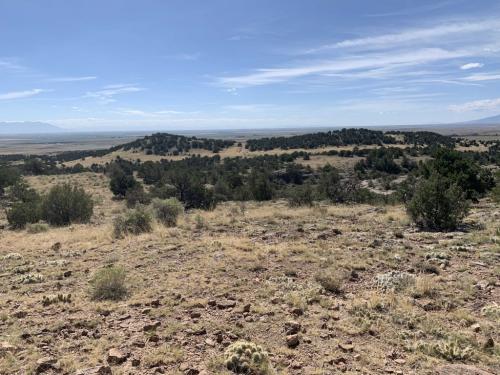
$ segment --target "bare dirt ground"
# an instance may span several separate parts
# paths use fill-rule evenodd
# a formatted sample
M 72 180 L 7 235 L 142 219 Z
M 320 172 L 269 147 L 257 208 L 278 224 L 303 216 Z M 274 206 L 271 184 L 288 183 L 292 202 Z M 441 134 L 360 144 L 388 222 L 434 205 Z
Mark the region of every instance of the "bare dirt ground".
M 500 373 L 500 230 L 500 209 L 487 199 L 475 204 L 466 220 L 464 231 L 448 233 L 418 232 L 409 222 L 401 206 L 331 205 L 322 204 L 312 208 L 290 208 L 283 202 L 237 204 L 227 202 L 211 212 L 191 211 L 184 215 L 175 229 L 156 225 L 152 233 L 118 239 L 112 237 L 112 219 L 127 209 L 122 201 L 112 201 L 105 176 L 87 173 L 78 175 L 30 177 L 29 183 L 41 191 L 62 180 L 79 183 L 92 193 L 97 203 L 92 224 L 50 229 L 46 232 L 34 234 L 23 231 L 0 230 L 0 374 L 158 374 L 231 374 L 224 367 L 224 353 L 228 345 L 240 339 L 250 340 L 267 349 L 275 374 L 472 374 L 458 369 L 473 368 L 476 374 Z M 98 302 L 91 300 L 89 281 L 96 271 L 111 264 L 121 265 L 126 269 L 129 298 L 118 302 Z M 43 298 L 59 295 L 71 295 L 71 302 L 42 303 Z M 296 327 L 297 335 L 291 338 L 290 327 Z

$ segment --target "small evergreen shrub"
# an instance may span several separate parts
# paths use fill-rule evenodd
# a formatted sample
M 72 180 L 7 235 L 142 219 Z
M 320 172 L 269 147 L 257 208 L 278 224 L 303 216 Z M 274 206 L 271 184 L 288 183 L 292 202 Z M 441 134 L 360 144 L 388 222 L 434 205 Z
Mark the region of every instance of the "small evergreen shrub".
M 457 185 L 446 178 L 435 174 L 428 179 L 421 180 L 417 185 L 415 192 L 411 200 L 407 204 L 407 211 L 414 222 L 421 228 L 436 230 L 452 230 L 457 228 L 461 221 L 468 213 L 469 205 L 461 188 Z
M 104 268 L 96 272 L 90 283 L 92 287 L 92 300 L 110 300 L 115 301 L 123 299 L 127 296 L 128 290 L 126 284 L 126 272 L 124 268 L 116 266 L 110 266 L 112 267 Z
M 93 202 L 91 196 L 81 188 L 67 184 L 53 186 L 45 198 L 42 205 L 42 216 L 50 225 L 60 226 L 69 225 L 73 223 L 85 223 L 89 222 L 93 212 Z
M 154 199 L 152 203 L 154 213 L 157 220 L 163 224 L 168 227 L 172 227 L 176 226 L 177 222 L 178 216 L 183 212 L 184 208 L 180 201 L 175 198 L 170 198 L 165 200 Z
M 137 204 L 148 205 L 151 201 L 149 194 L 145 191 L 143 185 L 138 182 L 135 186 L 126 191 L 125 197 L 127 208 L 134 208 Z
M 288 203 L 290 207 L 294 207 L 307 206 L 312 207 L 314 202 L 313 191 L 310 185 L 300 185 L 293 189 L 290 193 L 288 199 Z
M 121 238 L 126 235 L 129 234 L 137 235 L 142 233 L 151 232 L 152 230 L 152 218 L 149 212 L 148 212 L 143 208 L 137 208 L 139 209 L 130 210 L 125 216 L 117 218 L 114 223 L 114 236 L 117 238 Z
M 17 202 L 13 204 L 11 208 L 7 212 L 7 219 L 9 224 L 12 229 L 24 229 L 27 224 L 31 224 L 36 223 L 41 219 L 40 201 L 30 201 L 28 202 Z

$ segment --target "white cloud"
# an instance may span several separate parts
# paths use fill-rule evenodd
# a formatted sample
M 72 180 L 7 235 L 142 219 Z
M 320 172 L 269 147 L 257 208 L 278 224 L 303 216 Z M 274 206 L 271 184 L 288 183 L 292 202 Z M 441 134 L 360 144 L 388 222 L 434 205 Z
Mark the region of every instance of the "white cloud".
M 0 58 L 0 69 L 11 70 L 21 70 L 25 69 L 25 68 L 17 63 L 12 59 L 2 58 Z
M 130 84 L 114 84 L 105 86 L 100 90 L 89 92 L 86 93 L 85 97 L 94 98 L 98 99 L 104 103 L 110 103 L 115 101 L 114 96 L 129 93 L 144 91 L 146 89 Z
M 154 117 L 158 118 L 163 117 L 167 118 L 169 116 L 185 115 L 190 114 L 195 114 L 198 112 L 188 112 L 172 110 L 168 110 L 146 111 L 137 109 L 123 108 L 118 108 L 113 112 L 118 114 L 127 116 L 128 115 L 132 116 L 145 117 Z
M 500 109 L 500 98 L 496 98 L 494 99 L 487 99 L 472 101 L 460 104 L 450 106 L 449 109 L 455 112 L 483 111 L 496 110 Z
M 362 38 L 350 39 L 345 40 L 331 44 L 327 44 L 304 52 L 309 53 L 316 53 L 334 49 L 347 48 L 385 48 L 405 45 L 409 42 L 417 42 L 421 43 L 427 41 L 435 41 L 439 42 L 443 37 L 451 35 L 463 34 L 470 35 L 471 33 L 490 32 L 500 27 L 500 20 L 496 19 L 491 20 L 471 22 L 453 23 L 425 28 L 419 28 L 406 30 L 402 32 Z
M 461 70 L 468 70 L 473 69 L 480 68 L 484 66 L 484 64 L 475 62 L 473 63 L 469 63 L 465 64 L 460 67 Z
M 25 98 L 31 97 L 51 90 L 39 89 L 30 89 L 32 90 L 18 91 L 9 92 L 1 94 L 0 95 L 0 100 L 9 100 Z
M 370 54 L 360 57 L 341 58 L 322 63 L 312 63 L 297 67 L 269 69 L 259 69 L 257 72 L 246 75 L 230 77 L 221 77 L 218 82 L 224 86 L 237 87 L 255 86 L 281 82 L 296 78 L 313 75 L 327 75 L 354 72 L 358 74 L 364 70 L 369 70 L 381 68 L 386 69 L 390 67 L 396 67 L 404 65 L 409 66 L 451 59 L 461 57 L 467 56 L 474 53 L 473 51 L 464 50 L 450 51 L 439 48 L 426 48 L 410 52 L 398 51 L 390 53 L 378 54 Z
M 95 80 L 98 78 L 95 76 L 82 76 L 78 77 L 60 77 L 48 79 L 48 81 L 53 82 L 75 82 L 86 81 Z
M 464 78 L 463 79 L 467 81 L 477 82 L 479 81 L 498 80 L 500 79 L 500 73 L 485 73 L 483 74 L 473 74 L 468 76 Z

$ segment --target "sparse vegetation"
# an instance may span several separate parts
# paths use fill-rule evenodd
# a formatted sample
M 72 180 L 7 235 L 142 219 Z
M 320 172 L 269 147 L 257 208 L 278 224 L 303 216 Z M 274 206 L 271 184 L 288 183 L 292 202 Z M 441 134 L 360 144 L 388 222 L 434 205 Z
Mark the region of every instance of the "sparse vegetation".
M 391 140 L 383 145 L 348 146 L 301 150 L 248 151 L 244 145 L 223 147 L 214 156 L 210 150 L 176 150 L 170 145 L 161 162 L 153 148 L 117 148 L 110 154 L 89 152 L 3 159 L 22 175 L 6 187 L 0 201 L 0 295 L 0 358 L 0 374 L 35 373 L 38 366 L 50 368 L 44 372 L 83 373 L 87 371 L 148 373 L 269 374 L 285 372 L 290 375 L 345 372 L 384 373 L 434 373 L 440 366 L 458 363 L 498 373 L 498 321 L 496 245 L 499 241 L 497 204 L 480 174 L 483 169 L 495 170 L 495 149 L 481 152 L 474 145 L 466 152 L 467 140 L 460 140 L 455 149 L 468 160 L 439 150 L 441 141 L 453 148 L 456 139 L 431 134 L 411 135 L 383 132 Z M 43 221 L 43 203 L 55 186 L 82 186 L 94 202 L 92 219 L 83 225 L 55 226 Z M 20 220 L 27 230 L 9 230 L 8 214 L 17 204 L 25 204 L 29 216 L 39 207 L 38 218 Z M 479 173 L 468 197 L 456 167 L 465 164 L 464 170 Z M 126 176 L 125 193 L 116 194 L 109 188 L 115 169 Z M 455 221 L 431 208 L 444 207 L 455 213 L 457 202 L 468 206 Z M 418 230 L 411 223 L 409 204 L 418 209 L 415 218 L 433 232 Z M 89 159 L 62 164 L 58 161 L 79 155 Z M 454 222 L 461 232 L 437 233 L 452 227 Z M 439 167 L 429 162 L 441 152 Z M 440 165 L 449 159 L 454 160 L 445 168 Z M 44 358 L 49 345 L 51 358 Z M 253 343 L 265 343 L 265 349 Z
M 120 238 L 128 234 L 137 235 L 143 233 L 152 232 L 152 216 L 145 208 L 141 207 L 136 209 L 130 210 L 124 216 L 116 218 L 114 222 L 114 235 L 116 238 Z
M 92 288 L 91 295 L 93 300 L 106 300 L 117 301 L 125 298 L 128 294 L 128 289 L 126 283 L 126 273 L 125 269 L 119 266 L 111 266 L 98 270 L 93 277 L 90 283 Z
M 157 199 L 153 200 L 152 204 L 156 219 L 163 224 L 168 227 L 172 227 L 176 226 L 178 217 L 184 210 L 182 204 L 175 198 L 168 198 L 170 199 L 163 200 Z

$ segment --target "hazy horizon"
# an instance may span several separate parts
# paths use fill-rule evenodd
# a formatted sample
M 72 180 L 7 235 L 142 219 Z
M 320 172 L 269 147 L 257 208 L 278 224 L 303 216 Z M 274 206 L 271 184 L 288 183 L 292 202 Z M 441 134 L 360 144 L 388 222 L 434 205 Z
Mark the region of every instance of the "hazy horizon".
M 149 2 L 119 1 L 70 3 L 58 0 L 47 3 L 27 0 L 0 2 L 0 122 L 42 121 L 73 131 L 175 131 L 342 127 L 401 126 L 463 122 L 500 114 L 500 3 L 490 0 L 473 3 L 463 0 L 421 1 L 366 1 L 336 2 L 320 0 L 313 4 L 300 1 L 256 1 L 251 3 L 230 1 L 153 1 Z

